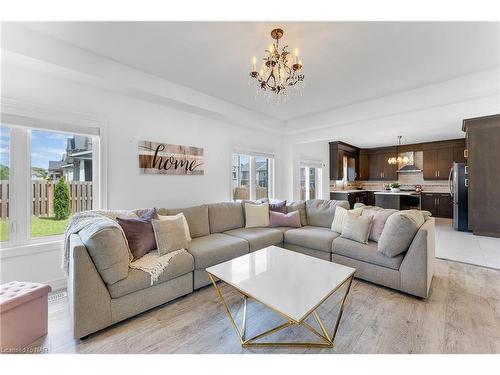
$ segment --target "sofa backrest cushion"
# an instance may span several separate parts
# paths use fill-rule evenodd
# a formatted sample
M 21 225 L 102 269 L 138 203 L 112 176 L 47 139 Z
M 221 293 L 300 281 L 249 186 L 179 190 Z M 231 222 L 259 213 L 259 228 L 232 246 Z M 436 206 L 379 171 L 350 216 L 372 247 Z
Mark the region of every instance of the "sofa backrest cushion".
M 306 201 L 306 212 L 308 225 L 322 227 L 331 228 L 332 224 L 335 214 L 335 210 L 337 206 L 343 207 L 349 210 L 349 203 L 346 201 L 328 200 L 315 199 Z
M 378 243 L 378 251 L 389 257 L 394 257 L 408 250 L 409 247 L 418 230 L 425 221 L 424 216 L 419 210 L 407 210 L 394 213 L 388 217 Z
M 221 203 L 209 204 L 208 209 L 210 232 L 213 233 L 219 233 L 234 229 L 245 227 L 244 212 L 241 202 L 223 202 Z
M 299 200 L 297 201 L 291 201 L 287 203 L 286 208 L 287 208 L 286 212 L 288 213 L 296 211 L 299 211 L 301 224 L 303 226 L 307 226 L 308 224 L 305 201 Z
M 78 233 L 101 277 L 106 284 L 113 284 L 127 277 L 129 269 L 129 252 L 126 240 L 121 231 L 111 219 L 102 217 L 104 218 L 96 220 L 92 224 L 87 226 Z
M 205 204 L 203 205 L 185 208 L 171 209 L 167 209 L 167 215 L 175 215 L 181 212 L 183 213 L 187 221 L 190 231 L 191 237 L 194 238 L 210 235 L 209 221 L 208 210 L 208 205 Z

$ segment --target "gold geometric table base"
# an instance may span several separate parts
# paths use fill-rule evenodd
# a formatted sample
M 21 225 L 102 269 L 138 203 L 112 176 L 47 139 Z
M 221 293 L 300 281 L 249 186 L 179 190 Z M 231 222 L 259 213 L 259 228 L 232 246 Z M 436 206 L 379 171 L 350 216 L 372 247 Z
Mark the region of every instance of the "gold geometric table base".
M 298 321 L 277 310 L 268 306 L 264 303 L 240 290 L 233 285 L 229 284 L 243 296 L 243 315 L 241 331 L 238 327 L 223 296 L 221 291 L 217 285 L 213 275 L 207 272 L 219 298 L 230 321 L 239 338 L 240 342 L 243 347 L 291 347 L 334 348 L 334 342 L 350 289 L 354 275 L 352 275 L 339 285 L 331 292 L 303 317 Z M 250 338 L 246 338 L 247 324 L 247 299 L 251 298 L 274 311 L 283 317 L 288 321 L 265 331 Z M 259 339 L 294 325 L 302 326 L 320 338 L 322 342 L 257 342 Z M 336 291 L 346 283 L 348 283 L 337 316 L 332 334 L 329 334 L 324 324 L 316 310 Z M 304 320 L 313 315 L 321 330 L 320 332 Z

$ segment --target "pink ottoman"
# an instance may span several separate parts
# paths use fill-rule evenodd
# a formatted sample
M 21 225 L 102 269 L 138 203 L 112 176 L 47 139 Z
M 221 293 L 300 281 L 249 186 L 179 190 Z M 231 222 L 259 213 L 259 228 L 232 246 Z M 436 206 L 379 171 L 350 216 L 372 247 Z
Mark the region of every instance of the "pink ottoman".
M 13 281 L 0 286 L 0 347 L 4 352 L 9 349 L 21 349 L 32 343 L 37 339 L 47 333 L 48 317 L 48 294 L 51 290 L 50 286 L 44 284 Z

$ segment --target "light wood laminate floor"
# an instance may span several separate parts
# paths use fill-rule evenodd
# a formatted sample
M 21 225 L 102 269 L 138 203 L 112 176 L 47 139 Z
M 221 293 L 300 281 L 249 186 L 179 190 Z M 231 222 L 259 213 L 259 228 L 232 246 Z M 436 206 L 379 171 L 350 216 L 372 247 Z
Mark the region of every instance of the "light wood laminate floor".
M 500 353 L 500 271 L 444 260 L 436 260 L 436 271 L 429 300 L 424 300 L 359 280 L 354 281 L 351 292 L 341 323 L 333 349 L 262 348 L 242 349 L 212 286 L 208 287 L 134 317 L 90 336 L 85 340 L 73 340 L 71 333 L 67 297 L 49 303 L 49 334 L 35 344 L 48 349 L 48 353 Z M 283 320 L 256 302 L 250 302 L 248 313 L 249 334 L 260 332 Z M 309 340 L 315 337 L 301 327 L 293 327 L 269 337 L 269 340 Z M 338 308 L 340 294 L 333 298 L 320 310 L 320 314 L 331 328 Z M 222 288 L 232 309 L 238 311 L 241 317 L 241 298 L 227 285 L 223 284 Z

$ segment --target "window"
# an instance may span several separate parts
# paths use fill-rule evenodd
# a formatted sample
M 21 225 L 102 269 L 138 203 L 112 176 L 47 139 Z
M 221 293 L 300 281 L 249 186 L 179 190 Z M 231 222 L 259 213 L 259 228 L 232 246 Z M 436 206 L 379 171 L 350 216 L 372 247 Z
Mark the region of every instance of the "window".
M 93 165 L 92 138 L 87 136 L 39 130 L 31 130 L 31 190 L 32 196 L 30 233 L 32 238 L 57 235 L 64 233 L 66 226 L 74 213 L 92 209 L 92 193 Z M 56 187 L 63 184 L 69 195 L 69 213 L 62 215 L 57 213 L 56 204 L 61 198 L 62 190 Z
M 98 162 L 99 158 L 99 143 L 98 128 L 85 128 L 89 134 L 76 133 L 77 126 L 52 124 L 53 128 L 41 129 L 18 125 L 9 121 L 1 125 L 0 148 L 1 148 L 0 163 L 1 182 L 0 191 L 0 239 L 2 245 L 15 246 L 28 243 L 59 239 L 64 232 L 70 219 L 74 213 L 100 207 Z M 67 133 L 58 129 L 64 126 L 68 129 Z
M 2 125 L 0 128 L 0 242 L 4 242 L 9 240 L 9 201 L 10 173 L 11 169 L 10 158 L 10 128 Z
M 273 195 L 273 175 L 274 159 L 269 156 L 247 153 L 235 153 L 232 157 L 231 183 L 232 195 L 232 200 L 271 198 Z
M 299 174 L 300 182 L 300 199 L 303 200 L 314 199 L 321 198 L 321 182 L 322 168 L 314 165 L 313 166 L 301 165 Z

